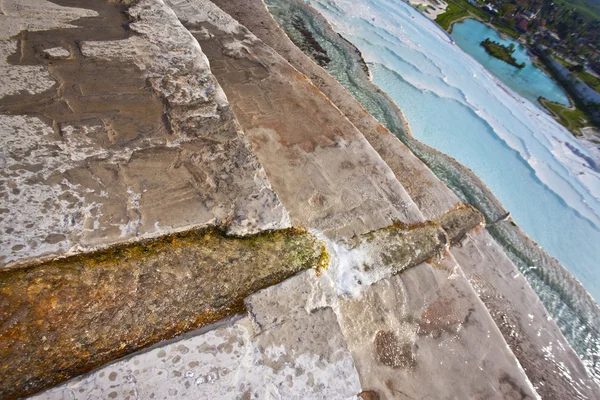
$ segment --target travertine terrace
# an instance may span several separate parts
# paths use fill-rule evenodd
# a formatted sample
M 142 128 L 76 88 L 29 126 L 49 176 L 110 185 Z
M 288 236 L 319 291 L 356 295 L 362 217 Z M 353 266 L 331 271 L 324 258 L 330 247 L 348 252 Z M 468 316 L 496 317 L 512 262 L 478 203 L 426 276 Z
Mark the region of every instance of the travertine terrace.
M 467 399 L 599 398 L 600 392 L 526 281 L 487 232 L 482 214 L 462 202 L 405 146 L 357 103 L 337 82 L 289 41 L 260 1 L 161 0 L 0 0 L 0 398 L 75 399 L 392 399 L 418 398 Z

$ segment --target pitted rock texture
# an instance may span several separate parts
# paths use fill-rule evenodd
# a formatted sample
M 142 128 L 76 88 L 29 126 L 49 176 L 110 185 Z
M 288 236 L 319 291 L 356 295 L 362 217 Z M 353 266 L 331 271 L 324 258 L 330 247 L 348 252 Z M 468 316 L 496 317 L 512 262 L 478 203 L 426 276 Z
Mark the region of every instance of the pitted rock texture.
M 23 72 L 0 96 L 0 122 L 8 127 L 1 161 L 10 165 L 4 193 L 11 207 L 0 210 L 0 217 L 16 239 L 3 262 L 73 249 L 72 245 L 88 248 L 197 226 L 218 225 L 229 233 L 242 234 L 299 224 L 317 231 L 332 252 L 330 269 L 311 270 L 327 264 L 327 254 L 315 237 L 296 229 L 235 238 L 215 230 L 191 231 L 17 269 L 0 271 L 0 397 L 31 393 L 149 345 L 233 314 L 248 311 L 242 318 L 195 332 L 106 366 L 39 395 L 40 399 L 200 398 L 365 399 L 404 398 L 534 398 L 536 393 L 493 321 L 448 250 L 484 221 L 478 212 L 460 202 L 416 157 L 357 103 L 336 81 L 291 47 L 278 27 L 266 36 L 281 56 L 208 0 L 137 0 L 132 6 L 108 1 L 56 0 L 62 5 L 83 8 L 50 15 L 53 23 L 0 40 L 0 67 Z M 20 12 L 30 6 L 57 7 L 45 1 L 27 0 L 24 8 L 10 6 L 21 27 L 38 26 L 39 12 Z M 228 4 L 258 13 L 254 27 L 264 26 L 266 9 L 257 11 L 257 2 Z M 13 210 L 26 209 L 23 219 Z
M 223 88 L 242 127 L 247 134 L 276 192 L 289 212 L 293 224 L 316 229 L 334 238 L 359 234 L 387 226 L 396 221 L 407 223 L 423 222 L 424 218 L 390 169 L 356 128 L 319 89 L 275 52 L 223 11 L 207 0 L 169 0 L 168 4 L 198 40 L 210 62 L 212 71 Z
M 325 250 L 312 235 L 300 230 L 291 229 L 245 237 L 229 237 L 216 230 L 194 231 L 112 248 L 99 253 L 75 256 L 13 270 L 0 272 L 0 398 L 10 398 L 34 392 L 96 367 L 140 348 L 244 310 L 243 299 L 256 291 L 285 279 L 302 270 L 321 266 Z
M 525 370 L 529 378 L 543 399 L 573 399 L 588 400 L 600 398 L 600 387 L 590 377 L 578 356 L 570 347 L 557 325 L 550 317 L 537 295 L 507 256 L 486 230 L 476 229 L 468 234 L 459 246 L 450 250 L 462 267 L 468 279 L 488 309 L 507 342 Z
M 21 3 L 8 0 L 1 3 L 4 25 L 0 25 L 0 157 L 0 197 L 3 201 L 0 210 L 0 265 L 12 264 L 35 257 L 82 251 L 142 237 L 151 237 L 179 230 L 214 225 L 225 225 L 232 234 L 250 234 L 263 230 L 290 227 L 288 214 L 271 188 L 264 172 L 229 108 L 226 97 L 210 71 L 208 61 L 194 39 L 161 0 L 139 0 L 132 8 L 118 2 L 82 0 L 29 1 Z
M 362 388 L 371 398 L 388 399 L 417 399 L 424 398 L 447 399 L 537 399 L 536 392 L 506 344 L 486 309 L 473 290 L 452 257 L 447 257 L 435 264 L 423 264 L 387 279 L 382 280 L 365 289 L 359 298 L 340 297 L 339 302 L 340 324 L 360 377 Z

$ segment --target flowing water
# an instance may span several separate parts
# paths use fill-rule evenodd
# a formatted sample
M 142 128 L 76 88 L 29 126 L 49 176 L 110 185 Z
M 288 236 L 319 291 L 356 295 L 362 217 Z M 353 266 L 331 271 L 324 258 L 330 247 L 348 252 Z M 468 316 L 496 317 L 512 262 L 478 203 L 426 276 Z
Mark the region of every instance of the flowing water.
M 303 40 L 298 30 L 299 20 L 326 52 L 330 60 L 321 64 L 377 118 L 391 130 L 451 188 L 464 200 L 476 206 L 492 222 L 505 211 L 467 170 L 422 143 L 448 154 L 473 170 L 500 200 L 523 230 L 572 272 L 595 298 L 600 298 L 600 275 L 595 270 L 600 258 L 600 177 L 595 162 L 581 144 L 530 100 L 534 101 L 540 95 L 565 104 L 569 102 L 562 91 L 540 70 L 529 65 L 519 75 L 503 69 L 500 59 L 487 60 L 489 69 L 502 78 L 493 75 L 471 56 L 465 53 L 443 30 L 405 3 L 388 0 L 313 0 L 309 3 L 320 12 L 342 36 L 358 48 L 369 65 L 374 83 L 390 95 L 402 110 L 410 124 L 413 136 L 404 132 L 385 98 L 356 78 L 356 55 L 352 55 L 336 36 L 325 31 L 322 21 L 291 2 L 280 0 L 265 0 L 277 21 L 297 45 Z M 600 381 L 600 315 L 596 303 L 577 281 L 552 258 L 524 236 L 518 227 L 506 222 L 488 228 L 528 280 L 573 347 L 596 378 Z M 489 31 L 482 29 L 467 40 L 479 43 Z M 517 48 L 517 59 L 528 62 L 524 48 Z M 457 24 L 455 35 L 461 36 L 461 27 Z

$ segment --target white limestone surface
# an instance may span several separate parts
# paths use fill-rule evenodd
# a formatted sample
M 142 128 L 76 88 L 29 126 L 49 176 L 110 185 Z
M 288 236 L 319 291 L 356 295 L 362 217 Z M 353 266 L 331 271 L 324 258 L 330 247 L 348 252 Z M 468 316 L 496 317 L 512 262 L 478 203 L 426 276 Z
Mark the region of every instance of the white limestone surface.
M 23 92 L 31 94 L 40 93 L 49 89 L 55 84 L 55 81 L 50 75 L 46 68 L 42 66 L 26 65 L 9 65 L 7 59 L 10 55 L 14 54 L 17 50 L 18 41 L 14 39 L 0 39 L 0 99 L 5 96 L 17 94 Z M 2 31 L 1 22 L 0 24 L 0 32 Z
M 54 47 L 49 49 L 45 49 L 44 52 L 49 58 L 54 59 L 65 59 L 69 57 L 70 56 L 70 52 L 66 49 L 62 47 Z
M 264 171 L 230 110 L 226 97 L 210 70 L 208 62 L 196 40 L 180 23 L 171 10 L 161 0 L 141 0 L 128 10 L 133 20 L 130 38 L 118 41 L 92 41 L 80 43 L 84 58 L 61 60 L 61 65 L 68 66 L 70 62 L 107 64 L 112 70 L 121 63 L 125 66 L 136 65 L 141 69 L 140 78 L 147 78 L 154 93 L 168 104 L 162 116 L 160 103 L 154 121 L 169 120 L 169 128 L 152 126 L 146 130 L 141 120 L 140 129 L 121 139 L 115 120 L 121 117 L 120 98 L 124 101 L 123 110 L 127 111 L 128 96 L 138 94 L 126 92 L 114 101 L 114 110 L 86 114 L 86 105 L 70 105 L 72 112 L 60 121 L 49 120 L 27 115 L 0 115 L 0 164 L 5 172 L 0 178 L 0 191 L 6 200 L 0 208 L 0 227 L 5 234 L 0 238 L 0 265 L 14 265 L 35 258 L 85 251 L 115 243 L 216 224 L 226 225 L 229 233 L 243 235 L 267 229 L 282 229 L 290 226 L 289 215 L 273 191 Z M 65 90 L 59 92 L 61 75 L 51 76 L 46 65 L 15 65 L 6 59 L 17 51 L 17 41 L 3 38 L 0 42 L 0 99 L 9 95 L 21 95 L 26 103 L 27 96 L 56 88 L 55 100 L 69 102 L 61 97 L 66 90 L 83 90 L 90 104 L 101 101 L 103 94 L 114 96 L 119 89 L 118 74 L 112 75 L 117 82 L 68 84 Z M 0 20 L 18 21 L 20 29 L 39 30 L 71 27 L 70 21 L 98 13 L 77 8 L 63 8 L 49 2 L 28 0 L 22 3 L 2 0 Z M 50 56 L 66 57 L 66 49 L 50 48 Z M 0 24 L 0 29 L 8 38 L 10 26 Z M 118 122 L 122 126 L 132 123 L 126 115 Z

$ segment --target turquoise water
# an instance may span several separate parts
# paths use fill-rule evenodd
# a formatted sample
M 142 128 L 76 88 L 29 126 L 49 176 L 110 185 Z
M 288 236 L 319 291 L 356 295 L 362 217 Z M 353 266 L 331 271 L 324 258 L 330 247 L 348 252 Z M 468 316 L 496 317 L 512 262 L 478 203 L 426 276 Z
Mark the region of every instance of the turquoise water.
M 413 134 L 419 139 L 454 158 L 474 171 L 487 185 L 511 213 L 516 222 L 547 251 L 574 272 L 596 299 L 600 297 L 600 280 L 596 269 L 600 254 L 599 247 L 600 233 L 595 225 L 583 218 L 537 178 L 531 166 L 521 158 L 520 154 L 508 146 L 494 132 L 489 124 L 459 102 L 440 97 L 430 92 L 419 90 L 405 81 L 396 73 L 379 64 L 372 66 L 374 82 L 388 93 L 400 107 L 410 123 Z
M 455 24 L 451 35 L 457 45 L 491 72 L 505 84 L 525 98 L 537 105 L 541 106 L 537 100 L 541 96 L 551 101 L 569 106 L 569 100 L 565 92 L 548 75 L 533 64 L 526 48 L 518 42 L 511 39 L 503 39 L 497 31 L 482 23 L 473 19 L 468 19 L 460 23 Z M 526 67 L 522 69 L 517 68 L 489 55 L 480 44 L 486 38 L 506 45 L 515 44 L 514 56 L 518 63 L 525 62 Z
M 480 64 L 450 41 L 446 33 L 411 7 L 401 2 L 386 0 L 366 0 L 359 2 L 348 0 L 316 0 L 311 2 L 350 41 L 357 46 L 371 66 L 373 81 L 392 97 L 405 114 L 415 138 L 453 157 L 473 170 L 488 186 L 510 212 L 524 231 L 579 278 L 586 288 L 596 299 L 600 299 L 600 274 L 597 270 L 600 258 L 600 174 L 577 154 L 589 154 L 567 131 L 541 110 L 502 84 Z
M 375 83 L 389 93 L 402 108 L 418 138 L 455 157 L 475 171 L 512 212 L 515 219 L 533 236 L 570 268 L 598 299 L 598 280 L 593 268 L 599 261 L 597 218 L 599 188 L 593 186 L 599 175 L 578 152 L 577 141 L 532 103 L 508 88 L 450 40 L 447 34 L 412 9 L 387 0 L 312 0 L 312 4 L 321 11 L 342 35 L 359 47 L 370 65 Z M 282 0 L 265 0 L 274 17 L 290 37 L 310 56 L 311 52 L 296 25 L 300 22 L 326 50 L 330 60 L 325 67 L 365 108 L 391 130 L 462 199 L 478 208 L 489 221 L 495 221 L 506 212 L 470 173 L 447 157 L 422 144 L 407 133 L 388 99 L 361 77 L 361 63 L 336 34 L 330 34 L 323 23 L 299 3 Z M 579 284 L 545 252 L 523 237 L 518 227 L 506 222 L 487 227 L 489 231 L 526 278 L 592 375 L 600 382 L 600 319 L 597 305 Z M 542 73 L 539 82 L 548 82 Z

